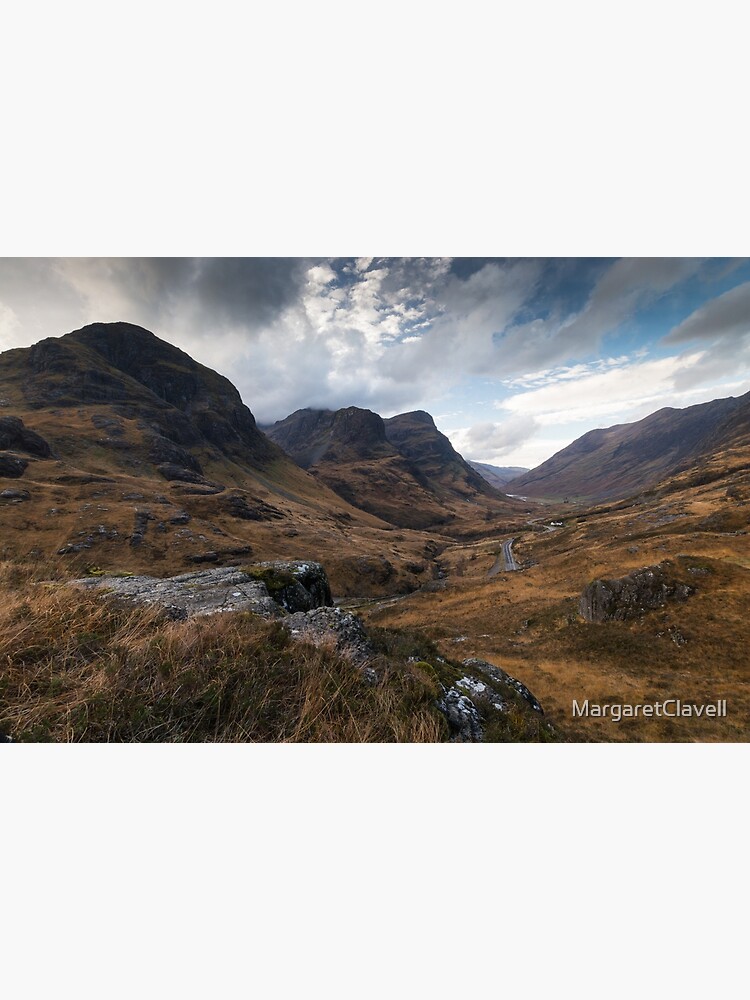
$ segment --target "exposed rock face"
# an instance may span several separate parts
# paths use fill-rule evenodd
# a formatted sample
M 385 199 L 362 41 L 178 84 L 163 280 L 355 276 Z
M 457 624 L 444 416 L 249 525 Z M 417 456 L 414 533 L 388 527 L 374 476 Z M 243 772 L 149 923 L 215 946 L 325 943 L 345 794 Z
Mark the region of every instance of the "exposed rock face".
M 281 510 L 255 497 L 247 497 L 240 494 L 231 494 L 224 499 L 221 505 L 222 509 L 231 516 L 241 520 L 264 521 L 283 519 L 285 515 Z
M 2 416 L 0 420 L 0 449 L 18 450 L 40 458 L 48 458 L 53 454 L 47 441 L 38 434 L 26 428 L 23 421 L 19 417 L 9 416 Z
M 24 473 L 29 464 L 28 460 L 6 453 L 0 453 L 0 477 L 11 478 L 20 478 Z
M 260 564 L 245 571 L 235 566 L 198 571 L 164 579 L 146 576 L 121 577 L 107 576 L 80 579 L 74 582 L 90 589 L 104 588 L 137 603 L 162 605 L 178 618 L 232 611 L 249 611 L 267 617 L 282 617 L 285 611 L 306 611 L 331 603 L 330 589 L 325 572 L 319 564 L 310 562 L 277 562 Z M 218 553 L 204 553 L 198 561 L 211 561 L 210 556 L 218 558 Z
M 188 469 L 202 477 L 203 470 L 198 460 L 190 452 L 161 435 L 155 434 L 149 439 L 149 460 L 158 467 L 164 465 L 170 468 L 175 467 L 182 469 Z M 199 479 L 190 481 L 203 481 Z
M 170 481 L 176 481 L 204 485 L 211 485 L 207 479 L 198 472 L 169 462 L 165 462 L 157 466 L 158 470 L 164 478 Z
M 155 520 L 153 514 L 147 510 L 140 510 L 135 512 L 134 523 L 134 529 L 130 539 L 130 545 L 135 548 L 142 543 L 147 532 L 149 522 Z
M 104 588 L 139 604 L 164 606 L 176 619 L 232 611 L 249 611 L 267 618 L 282 617 L 283 611 L 271 597 L 263 583 L 236 567 L 226 567 L 188 573 L 165 579 L 146 576 L 120 577 L 106 576 L 80 579 L 74 582 L 89 589 Z
M 522 683 L 508 674 L 500 668 L 481 659 L 475 658 L 469 658 L 462 661 L 462 665 L 467 668 L 477 670 L 489 677 L 496 683 L 510 689 L 520 695 L 522 699 L 528 703 L 534 711 L 544 714 L 541 705 L 529 689 Z
M 480 742 L 483 737 L 483 729 L 478 711 L 471 699 L 455 686 L 449 689 L 438 702 L 438 706 L 445 715 L 451 732 L 450 742 Z
M 684 601 L 694 592 L 694 588 L 672 577 L 673 564 L 667 561 L 656 565 L 639 570 L 618 579 L 596 579 L 584 589 L 579 602 L 579 611 L 583 618 L 590 622 L 600 622 L 636 618 L 646 611 L 662 607 L 669 601 Z
M 365 662 L 374 654 L 362 622 L 352 614 L 343 612 L 338 608 L 321 607 L 305 612 L 296 612 L 283 621 L 293 638 L 307 640 L 317 644 L 330 637 L 335 643 L 337 650 L 357 662 Z
M 30 494 L 28 490 L 10 489 L 5 489 L 0 492 L 0 500 L 15 503 L 24 501 L 30 499 Z
M 333 604 L 328 578 L 323 568 L 319 563 L 302 561 L 271 561 L 259 563 L 249 571 L 254 578 L 262 580 L 274 600 L 290 613 L 307 611 L 324 606 L 329 607 Z

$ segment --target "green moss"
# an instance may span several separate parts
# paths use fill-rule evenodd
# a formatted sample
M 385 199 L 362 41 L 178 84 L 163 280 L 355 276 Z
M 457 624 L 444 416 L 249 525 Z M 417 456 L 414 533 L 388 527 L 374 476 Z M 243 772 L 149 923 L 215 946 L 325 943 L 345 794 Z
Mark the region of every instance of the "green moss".
M 297 581 L 293 574 L 287 571 L 282 571 L 272 567 L 259 567 L 255 566 L 247 569 L 246 572 L 252 577 L 264 583 L 271 595 L 279 592 L 290 586 L 293 586 Z

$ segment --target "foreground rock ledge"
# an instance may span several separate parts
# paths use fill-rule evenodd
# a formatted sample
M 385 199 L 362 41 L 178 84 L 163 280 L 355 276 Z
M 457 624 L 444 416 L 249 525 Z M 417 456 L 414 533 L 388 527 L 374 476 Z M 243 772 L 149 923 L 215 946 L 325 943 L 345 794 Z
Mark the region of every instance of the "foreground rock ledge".
M 356 616 L 333 606 L 327 576 L 321 564 L 308 561 L 275 561 L 255 564 L 242 569 L 236 566 L 206 569 L 168 578 L 144 576 L 116 576 L 86 577 L 72 582 L 88 590 L 98 590 L 138 604 L 162 606 L 175 621 L 233 611 L 247 611 L 267 619 L 281 620 L 292 638 L 330 647 L 359 666 L 368 681 L 375 684 L 378 680 L 377 657 L 367 630 Z M 481 742 L 484 737 L 484 713 L 507 712 L 513 701 L 520 701 L 530 712 L 543 714 L 538 701 L 524 685 L 487 661 L 472 658 L 463 662 L 464 673 L 453 682 L 441 683 L 442 694 L 435 703 L 447 719 L 451 742 Z M 422 664 L 432 671 L 432 665 Z
M 248 611 L 266 618 L 279 618 L 290 612 L 305 611 L 332 604 L 327 576 L 320 563 L 291 561 L 258 564 L 244 569 L 235 566 L 196 571 L 168 578 L 107 575 L 80 579 L 73 582 L 88 589 L 104 589 L 139 604 L 163 606 L 176 619 L 234 611 Z

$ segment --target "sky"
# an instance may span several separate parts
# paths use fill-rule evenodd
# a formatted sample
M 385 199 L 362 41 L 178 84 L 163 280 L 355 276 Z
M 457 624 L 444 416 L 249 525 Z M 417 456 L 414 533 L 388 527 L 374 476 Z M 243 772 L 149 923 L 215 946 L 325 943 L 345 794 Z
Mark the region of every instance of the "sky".
M 387 416 L 415 409 L 427 410 L 465 458 L 503 466 L 534 467 L 590 429 L 637 420 L 664 406 L 681 407 L 750 391 L 750 260 L 717 258 L 341 258 L 0 258 L 0 350 L 27 346 L 49 336 L 60 336 L 91 322 L 125 321 L 143 326 L 231 379 L 260 423 L 271 423 L 300 408 L 366 407 Z

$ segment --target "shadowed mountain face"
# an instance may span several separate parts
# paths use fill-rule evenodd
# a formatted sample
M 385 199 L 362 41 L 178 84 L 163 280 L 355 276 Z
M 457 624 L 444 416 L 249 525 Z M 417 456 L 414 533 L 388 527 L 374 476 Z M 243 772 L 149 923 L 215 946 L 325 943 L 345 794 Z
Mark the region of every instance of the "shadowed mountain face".
M 465 497 L 478 493 L 487 496 L 496 496 L 495 490 L 455 451 L 448 438 L 437 429 L 430 414 L 423 411 L 413 411 L 384 420 L 386 436 L 404 457 L 413 463 L 438 492 L 442 490 Z
M 372 411 L 350 407 L 336 411 L 303 409 L 264 429 L 267 434 L 304 468 L 311 471 L 351 503 L 398 526 L 421 528 L 450 523 L 456 519 L 456 505 L 483 501 L 496 502 L 500 499 L 494 489 L 465 462 L 442 433 L 438 431 L 431 416 L 421 410 L 384 420 Z
M 369 459 L 394 457 L 398 452 L 387 442 L 383 419 L 379 415 L 368 410 L 355 407 L 349 407 L 338 411 L 306 409 L 296 411 L 284 419 L 264 429 L 266 434 L 273 440 L 305 470 L 322 462 L 332 464 Z
M 635 423 L 619 425 L 589 432 L 536 468 L 510 482 L 509 487 L 515 493 L 541 497 L 595 500 L 629 496 L 658 483 L 668 477 L 704 463 L 720 452 L 750 446 L 750 393 L 741 397 L 716 400 L 682 409 L 664 408 Z
M 6 352 L 2 357 L 0 376 L 18 378 L 24 402 L 33 409 L 100 404 L 111 406 L 123 417 L 138 416 L 151 430 L 177 445 L 190 448 L 210 443 L 225 456 L 265 464 L 279 457 L 278 450 L 258 431 L 253 416 L 230 381 L 193 360 L 188 355 L 144 329 L 127 323 L 93 324 L 60 338 L 44 340 L 27 349 Z

